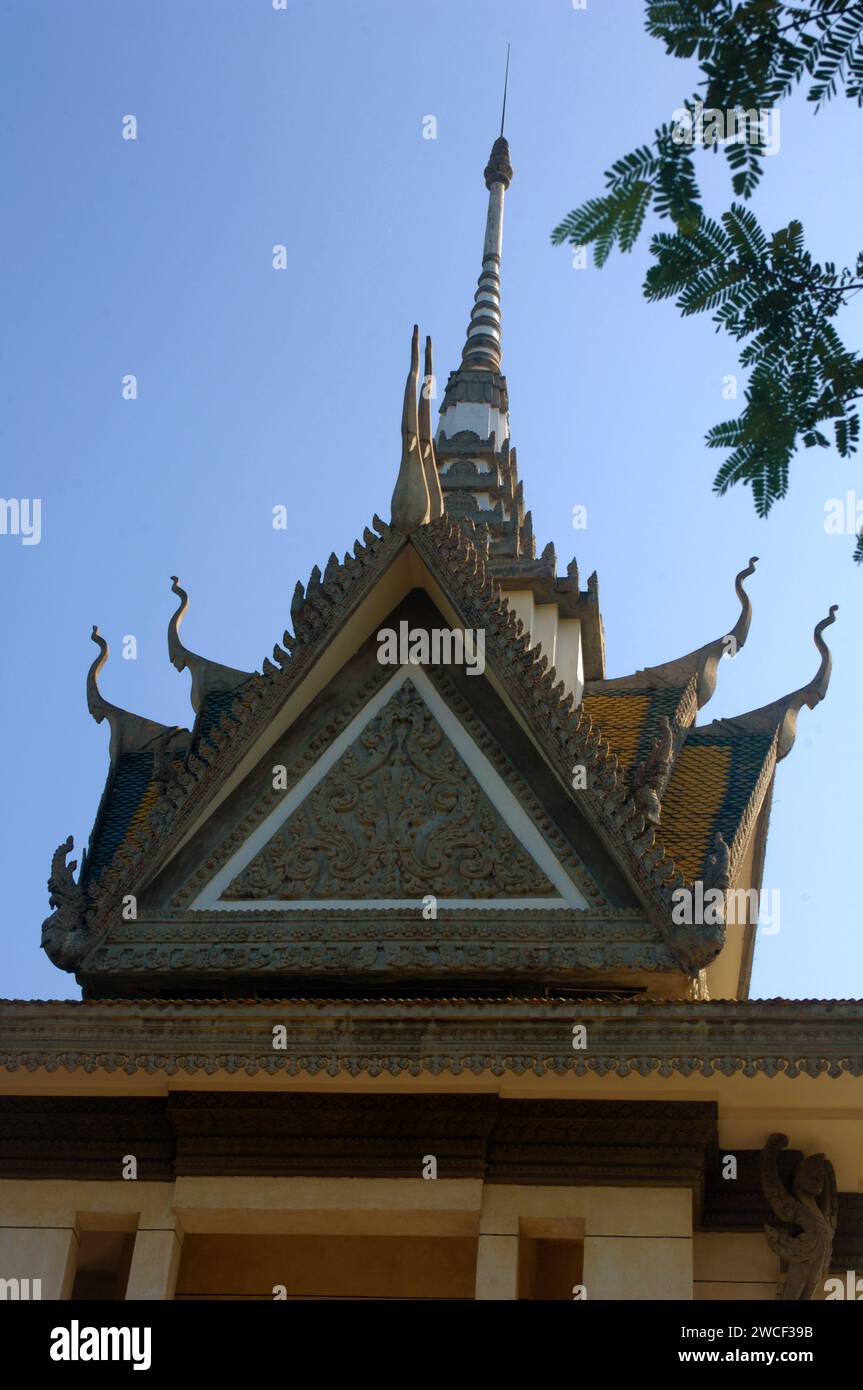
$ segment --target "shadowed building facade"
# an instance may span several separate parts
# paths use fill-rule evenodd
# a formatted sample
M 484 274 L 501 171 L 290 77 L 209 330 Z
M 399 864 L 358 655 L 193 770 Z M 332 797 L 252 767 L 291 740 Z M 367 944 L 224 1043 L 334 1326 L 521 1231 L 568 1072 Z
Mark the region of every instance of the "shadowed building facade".
M 110 771 L 78 875 L 70 837 L 53 856 L 43 946 L 58 968 L 76 974 L 82 1002 L 0 1002 L 0 1279 L 40 1283 L 43 1298 L 334 1298 L 592 1299 L 823 1298 L 825 1280 L 863 1265 L 863 1004 L 851 1001 L 754 1001 L 747 997 L 776 765 L 792 750 L 798 713 L 824 699 L 830 679 L 829 614 L 815 625 L 816 673 L 799 690 L 734 719 L 702 720 L 726 658 L 747 642 L 754 558 L 736 574 L 733 608 L 698 650 L 625 676 L 607 677 L 597 575 L 582 587 L 575 559 L 561 576 L 553 544 L 538 553 L 509 431 L 509 401 L 501 354 L 501 262 L 505 197 L 514 171 L 502 136 L 485 167 L 488 206 L 481 269 L 460 365 L 449 377 L 433 433 L 431 343 L 414 331 L 390 521 L 374 517 L 351 551 L 296 585 L 288 631 L 253 674 L 195 655 L 180 637 L 189 599 L 175 576 L 168 641 L 171 664 L 192 676 L 190 728 L 170 728 L 110 705 L 99 686 L 108 644 L 94 627 L 97 654 L 86 681 L 89 713 L 110 727 Z

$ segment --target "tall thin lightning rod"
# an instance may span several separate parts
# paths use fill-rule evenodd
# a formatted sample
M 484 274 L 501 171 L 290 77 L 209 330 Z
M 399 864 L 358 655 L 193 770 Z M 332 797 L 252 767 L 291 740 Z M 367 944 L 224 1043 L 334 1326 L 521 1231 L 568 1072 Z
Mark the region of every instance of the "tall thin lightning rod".
M 506 102 L 508 81 L 508 74 L 510 51 L 510 44 L 508 44 L 507 49 L 505 76 L 502 110 L 501 128 L 500 135 L 503 137 L 506 106 Z

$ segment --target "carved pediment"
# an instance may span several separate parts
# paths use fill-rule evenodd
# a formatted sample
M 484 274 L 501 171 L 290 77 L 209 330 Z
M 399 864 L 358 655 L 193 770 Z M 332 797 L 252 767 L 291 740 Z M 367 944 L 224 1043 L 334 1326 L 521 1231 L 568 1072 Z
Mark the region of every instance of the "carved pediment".
M 226 886 L 221 898 L 230 902 L 271 901 L 418 899 L 430 894 L 446 899 L 555 898 L 559 892 L 522 844 L 454 746 L 413 683 L 408 678 L 394 692 L 264 846 Z

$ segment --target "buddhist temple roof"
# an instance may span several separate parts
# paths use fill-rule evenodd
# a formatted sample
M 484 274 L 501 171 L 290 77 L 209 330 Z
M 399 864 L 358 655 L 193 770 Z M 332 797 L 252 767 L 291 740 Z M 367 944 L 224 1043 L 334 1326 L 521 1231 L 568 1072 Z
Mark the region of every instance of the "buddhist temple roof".
M 335 554 L 294 590 L 289 630 L 252 674 L 188 651 L 179 637 L 189 598 L 174 575 L 171 592 L 180 600 L 167 629 L 173 667 L 191 672 L 192 728 L 170 728 L 107 703 L 97 687 L 108 646 L 94 628 L 99 654 L 86 678 L 89 711 L 112 727 L 108 778 L 78 882 L 67 862 L 72 837 L 55 851 L 49 883 L 53 913 L 43 925 L 43 944 L 54 961 L 95 989 L 223 988 L 226 980 L 273 983 L 332 970 L 347 989 L 413 978 L 416 988 L 481 981 L 523 990 L 532 983 L 633 993 L 655 975 L 701 997 L 705 971 L 726 945 L 724 922 L 679 924 L 671 912 L 678 893 L 698 881 L 723 890 L 732 885 L 758 835 L 762 852 L 775 765 L 791 749 L 798 710 L 824 699 L 831 659 L 822 635 L 836 609 L 814 631 L 822 664 L 809 685 L 752 713 L 702 726 L 694 721 L 715 690 L 721 658 L 743 648 L 753 613 L 744 582 L 754 573 L 755 558 L 735 578 L 740 613 L 730 630 L 684 656 L 617 678 L 605 678 L 597 576 L 580 592 L 576 561 L 559 577 L 551 543 L 538 556 L 509 437 L 508 397 L 501 367 L 500 278 L 504 194 L 513 176 L 505 139 L 498 139 L 485 172 L 489 198 L 482 269 L 460 367 L 449 379 L 436 438 L 431 423 L 432 344 L 427 337 L 421 383 L 418 327 L 414 326 L 401 415 L 401 448 L 389 524 L 377 518 L 340 562 Z M 417 737 L 422 774 L 402 836 L 407 846 L 423 819 L 444 823 L 459 800 L 428 802 L 435 774 L 423 760 L 434 746 L 463 797 L 460 850 L 487 859 L 493 839 L 501 864 L 489 863 L 485 886 L 443 902 L 434 940 L 417 934 L 416 910 L 393 895 L 278 892 L 297 840 L 307 881 L 316 883 L 315 854 L 367 855 L 372 821 L 391 815 L 407 738 Z M 484 635 L 483 679 L 462 681 L 430 661 L 420 674 L 386 672 L 374 647 L 376 630 L 397 613 Z M 560 678 L 507 595 L 525 595 L 581 632 L 584 691 Z M 389 810 L 370 804 L 355 839 L 329 824 L 321 798 L 347 804 L 359 785 L 365 797 L 383 796 Z M 274 760 L 286 768 L 306 799 L 288 803 L 272 779 Z M 387 750 L 393 769 L 350 780 L 350 768 L 371 767 L 369 749 Z M 499 889 L 508 875 L 528 885 L 520 896 Z M 130 924 L 117 915 L 127 898 L 141 908 Z M 278 834 L 256 840 L 287 805 Z M 441 883 L 452 868 L 441 851 Z

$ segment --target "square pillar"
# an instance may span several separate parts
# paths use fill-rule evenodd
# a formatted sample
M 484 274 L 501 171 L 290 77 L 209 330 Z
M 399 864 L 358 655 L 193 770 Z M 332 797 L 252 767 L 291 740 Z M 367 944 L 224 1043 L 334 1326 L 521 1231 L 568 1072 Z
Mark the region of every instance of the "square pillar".
M 126 1292 L 126 1300 L 148 1301 L 171 1300 L 174 1296 L 182 1248 L 179 1232 L 174 1227 L 154 1230 L 139 1230 L 136 1237 Z
M 518 1235 L 485 1233 L 478 1236 L 475 1294 L 475 1300 L 516 1300 L 518 1295 L 519 1241 Z
M 611 1188 L 596 1189 L 588 1209 L 583 1278 L 589 1300 L 691 1300 L 693 1296 L 693 1248 L 691 1211 L 692 1199 L 688 1189 Z
M 5 1280 L 2 1298 L 65 1300 L 69 1298 L 74 1280 L 78 1248 L 77 1236 L 73 1225 L 58 1227 L 21 1227 L 0 1229 L 0 1280 Z

